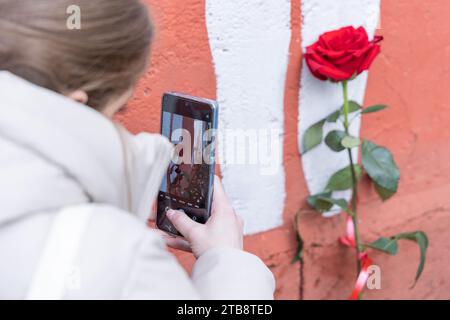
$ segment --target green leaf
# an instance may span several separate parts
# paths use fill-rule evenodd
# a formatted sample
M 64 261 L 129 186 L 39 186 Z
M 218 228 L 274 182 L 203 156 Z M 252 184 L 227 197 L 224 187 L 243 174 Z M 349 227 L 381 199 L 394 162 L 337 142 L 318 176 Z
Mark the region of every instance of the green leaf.
M 338 110 L 337 110 L 326 117 L 325 120 L 328 122 L 336 122 L 339 118 L 339 117 L 343 115 L 344 114 L 343 110 L 344 108 L 343 106 Z M 352 113 L 360 110 L 362 108 L 361 107 L 357 102 L 353 101 L 349 101 L 349 113 Z
M 395 236 L 396 239 L 401 240 L 399 239 L 404 239 L 416 242 L 418 245 L 420 249 L 420 260 L 418 268 L 413 286 L 416 284 L 422 273 L 425 265 L 427 248 L 428 248 L 429 242 L 427 235 L 424 232 L 420 231 L 415 231 L 417 232 L 402 233 Z
M 328 191 L 337 191 L 346 190 L 352 188 L 352 177 L 351 170 L 350 166 L 349 166 L 342 169 L 337 172 L 330 178 L 326 187 L 327 192 Z M 362 174 L 362 170 L 360 166 L 358 165 L 354 165 L 354 169 L 356 174 L 356 179 L 359 180 Z
M 348 204 L 346 200 L 344 199 L 335 199 L 330 197 L 320 196 L 317 199 L 316 204 L 317 206 L 321 206 L 322 202 L 324 204 L 331 205 L 330 210 L 332 206 L 335 205 L 339 206 L 342 210 L 347 211 L 348 209 Z M 327 211 L 330 209 L 326 210 Z
M 357 102 L 353 101 L 349 101 L 349 113 L 352 113 L 358 111 L 362 108 Z M 343 111 L 343 106 L 342 109 Z
M 307 130 L 304 135 L 303 142 L 303 153 L 305 153 L 318 145 L 322 142 L 323 136 L 323 126 L 326 120 L 322 120 L 309 127 Z
M 355 137 L 347 135 L 342 139 L 341 144 L 344 147 L 350 149 L 359 146 L 361 143 L 360 139 L 357 137 Z
M 376 190 L 380 198 L 384 201 L 388 200 L 391 197 L 397 192 L 395 191 L 391 191 L 382 187 L 379 185 L 375 183 L 374 184 L 375 190 Z
M 308 128 L 305 133 L 303 137 L 303 154 L 307 152 L 317 146 L 322 142 L 323 136 L 323 127 L 326 122 L 336 122 L 341 115 L 343 115 L 343 106 L 340 109 L 333 112 L 323 119 L 317 122 Z M 357 102 L 353 101 L 349 101 L 349 113 L 355 112 L 360 110 L 361 106 Z
M 398 240 L 406 239 L 417 243 L 420 249 L 420 260 L 418 268 L 413 286 L 414 287 L 421 275 L 423 271 L 425 264 L 426 258 L 426 254 L 429 242 L 427 237 L 425 233 L 421 231 L 414 231 L 416 232 L 401 233 L 390 238 L 382 237 L 368 245 L 367 246 L 374 249 L 387 253 L 391 255 L 396 255 L 398 248 Z
M 391 238 L 381 237 L 380 238 L 368 245 L 368 247 L 387 253 L 391 255 L 396 255 L 398 248 L 397 242 L 395 238 Z
M 362 147 L 362 165 L 374 183 L 378 193 L 384 201 L 396 193 L 400 177 L 400 173 L 391 153 L 388 149 L 381 147 L 369 141 L 364 141 Z
M 342 139 L 346 136 L 345 132 L 341 130 L 334 130 L 330 132 L 326 135 L 325 141 L 326 145 L 332 150 L 336 152 L 339 152 L 345 149 L 342 145 L 341 143 Z
M 364 114 L 372 113 L 377 112 L 383 110 L 388 107 L 385 105 L 375 105 L 368 107 L 364 109 L 363 109 L 361 113 Z
M 342 114 L 341 110 L 338 110 L 334 112 L 329 115 L 326 119 L 327 122 L 333 122 L 333 123 L 337 121 L 337 120 L 341 115 Z
M 325 212 L 331 209 L 332 205 L 333 204 L 321 203 L 320 203 L 318 207 L 317 200 L 321 197 L 331 197 L 331 192 L 324 192 L 318 194 L 312 195 L 307 198 L 307 202 L 310 206 L 318 211 L 323 212 Z

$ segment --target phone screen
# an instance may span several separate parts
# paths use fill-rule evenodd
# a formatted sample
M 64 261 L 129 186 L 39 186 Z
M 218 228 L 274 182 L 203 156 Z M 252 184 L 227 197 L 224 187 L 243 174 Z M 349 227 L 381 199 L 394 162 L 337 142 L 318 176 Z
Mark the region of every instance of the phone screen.
M 214 141 L 214 109 L 203 103 L 184 99 L 177 97 L 167 96 L 163 101 L 163 107 L 161 125 L 161 133 L 171 141 L 175 147 L 174 154 L 167 171 L 163 178 L 158 197 L 158 227 L 172 233 L 177 232 L 165 216 L 165 214 L 169 208 L 183 211 L 194 220 L 200 223 L 205 223 L 209 216 L 211 200 L 212 185 L 214 174 L 214 150 L 213 145 Z

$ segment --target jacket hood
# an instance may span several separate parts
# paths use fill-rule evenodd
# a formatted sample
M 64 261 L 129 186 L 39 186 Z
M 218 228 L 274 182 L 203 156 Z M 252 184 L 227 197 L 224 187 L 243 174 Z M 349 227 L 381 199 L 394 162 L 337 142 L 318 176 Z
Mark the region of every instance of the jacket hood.
M 85 202 L 93 202 L 110 204 L 125 210 L 131 211 L 143 217 L 148 217 L 152 201 L 156 195 L 162 177 L 172 154 L 172 145 L 160 135 L 143 134 L 138 137 L 133 136 L 98 112 L 86 106 L 75 102 L 61 95 L 30 83 L 4 70 L 0 75 L 0 224 L 28 214 Z

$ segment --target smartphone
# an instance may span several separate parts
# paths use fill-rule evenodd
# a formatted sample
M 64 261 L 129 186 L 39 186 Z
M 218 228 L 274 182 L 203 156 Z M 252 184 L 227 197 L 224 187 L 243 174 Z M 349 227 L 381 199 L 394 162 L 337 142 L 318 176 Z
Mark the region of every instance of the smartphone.
M 171 209 L 184 211 L 192 220 L 205 224 L 210 216 L 212 202 L 215 164 L 215 150 L 218 113 L 218 105 L 216 101 L 195 97 L 174 92 L 168 92 L 163 95 L 162 101 L 161 134 L 167 137 L 175 146 L 174 154 L 163 180 L 158 194 L 157 209 L 157 228 L 172 234 L 181 235 L 175 228 L 166 216 L 167 211 Z

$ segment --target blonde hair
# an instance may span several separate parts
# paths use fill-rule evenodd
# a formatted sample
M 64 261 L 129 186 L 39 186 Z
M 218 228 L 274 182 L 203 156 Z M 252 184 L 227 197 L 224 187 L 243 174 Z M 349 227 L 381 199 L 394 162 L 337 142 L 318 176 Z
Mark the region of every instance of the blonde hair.
M 76 90 L 85 90 L 89 97 L 88 105 L 100 111 L 111 99 L 124 93 L 134 86 L 146 67 L 153 35 L 153 28 L 146 7 L 137 0 L 0 0 L 0 70 L 7 70 L 35 84 L 63 94 Z M 67 8 L 75 3 L 81 10 L 81 29 L 70 30 L 67 26 Z

